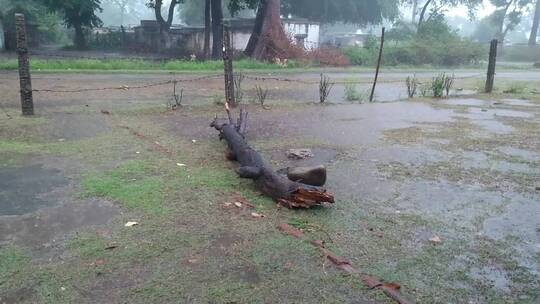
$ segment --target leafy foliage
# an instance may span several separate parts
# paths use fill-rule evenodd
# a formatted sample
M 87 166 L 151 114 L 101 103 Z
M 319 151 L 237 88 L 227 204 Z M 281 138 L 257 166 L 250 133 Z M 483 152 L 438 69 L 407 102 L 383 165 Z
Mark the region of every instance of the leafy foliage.
M 451 29 L 442 16 L 426 21 L 417 33 L 411 33 L 411 26 L 401 22 L 396 24 L 395 28 L 389 32 L 388 41 L 383 53 L 383 61 L 385 65 L 423 65 L 427 64 L 443 66 L 453 66 L 467 64 L 476 63 L 486 55 L 486 51 L 481 45 L 460 37 L 457 32 Z M 364 47 L 349 47 L 344 50 L 345 54 L 350 58 L 351 63 L 358 65 L 373 65 L 377 57 L 378 47 L 368 39 Z M 409 33 L 408 35 L 400 35 L 397 33 Z

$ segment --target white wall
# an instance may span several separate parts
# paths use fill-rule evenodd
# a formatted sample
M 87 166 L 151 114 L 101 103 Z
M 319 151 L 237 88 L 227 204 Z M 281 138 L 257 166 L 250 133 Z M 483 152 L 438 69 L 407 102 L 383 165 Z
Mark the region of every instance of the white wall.
M 304 47 L 307 49 L 311 49 L 318 48 L 319 44 L 320 36 L 320 28 L 319 24 L 297 23 L 293 23 L 285 21 L 284 26 L 285 31 L 292 39 L 296 35 L 303 34 L 307 35 L 304 42 Z

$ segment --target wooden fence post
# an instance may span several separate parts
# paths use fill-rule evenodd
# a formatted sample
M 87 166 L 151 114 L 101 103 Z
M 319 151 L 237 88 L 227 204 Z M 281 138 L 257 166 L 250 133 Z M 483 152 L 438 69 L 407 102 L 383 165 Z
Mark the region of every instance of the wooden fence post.
M 31 77 L 29 64 L 29 60 L 25 22 L 25 18 L 23 14 L 15 14 L 16 38 L 16 43 L 18 58 L 18 64 L 20 83 L 20 90 L 22 113 L 24 116 L 34 115 L 34 109 L 32 92 Z
M 497 54 L 498 40 L 494 38 L 491 42 L 490 46 L 489 61 L 485 89 L 485 93 L 491 93 L 493 90 L 494 82 L 496 67 L 496 60 Z
M 230 29 L 228 25 L 223 25 L 223 56 L 224 66 L 225 88 L 226 101 L 230 107 L 235 107 L 237 106 L 235 98 L 234 90 L 234 80 L 233 63 L 231 45 Z
M 381 40 L 379 54 L 377 64 L 375 77 L 372 88 L 369 101 L 372 102 L 374 97 L 376 85 L 377 83 L 379 72 L 382 59 L 384 43 L 385 31 L 385 27 L 383 27 L 382 30 Z

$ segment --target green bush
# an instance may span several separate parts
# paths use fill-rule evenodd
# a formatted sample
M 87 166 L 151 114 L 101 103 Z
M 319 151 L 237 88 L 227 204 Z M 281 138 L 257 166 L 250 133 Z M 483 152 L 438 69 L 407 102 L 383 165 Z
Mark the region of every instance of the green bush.
M 472 42 L 471 40 L 462 38 L 445 23 L 444 19 L 436 18 L 434 20 L 426 21 L 422 27 L 415 33 L 411 34 L 410 26 L 403 23 L 398 23 L 391 33 L 409 33 L 400 35 L 396 34 L 390 35 L 386 42 L 383 54 L 383 64 L 387 66 L 406 65 L 424 65 L 453 66 L 469 64 L 475 64 L 487 57 L 487 46 Z M 349 47 L 344 50 L 345 55 L 348 56 L 351 63 L 357 65 L 375 65 L 378 54 L 378 46 L 374 46 L 373 41 L 369 39 L 365 47 Z

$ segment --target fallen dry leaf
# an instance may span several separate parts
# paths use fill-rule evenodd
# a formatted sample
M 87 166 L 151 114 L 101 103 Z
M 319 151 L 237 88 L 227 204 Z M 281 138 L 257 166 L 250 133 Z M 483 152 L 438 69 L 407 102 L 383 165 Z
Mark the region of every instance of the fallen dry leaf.
M 266 217 L 264 215 L 253 212 L 252 214 L 251 212 L 251 216 L 255 218 L 262 218 Z
M 230 207 L 234 204 L 233 203 L 227 202 L 223 204 L 225 208 L 226 207 Z
M 437 243 L 441 243 L 442 241 L 439 236 L 435 235 L 429 239 L 430 242 Z
M 132 227 L 138 225 L 138 222 L 130 221 L 126 223 L 125 226 L 126 227 Z
M 180 167 L 186 167 L 186 164 L 180 163 L 175 164 Z
M 241 205 L 243 204 L 239 202 L 235 202 L 234 205 L 239 208 L 242 208 L 243 205 Z
M 303 232 L 300 230 L 289 225 L 285 223 L 281 224 L 277 227 L 284 233 L 290 235 L 297 238 L 302 238 L 303 236 Z

